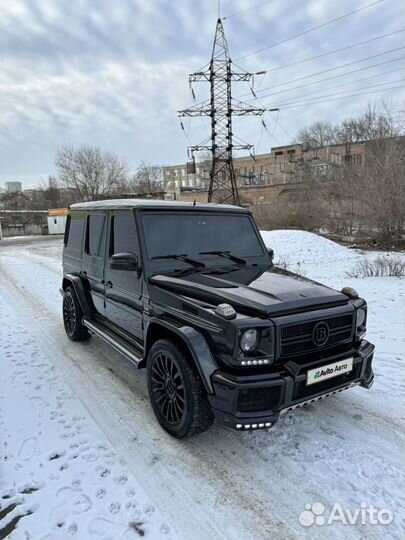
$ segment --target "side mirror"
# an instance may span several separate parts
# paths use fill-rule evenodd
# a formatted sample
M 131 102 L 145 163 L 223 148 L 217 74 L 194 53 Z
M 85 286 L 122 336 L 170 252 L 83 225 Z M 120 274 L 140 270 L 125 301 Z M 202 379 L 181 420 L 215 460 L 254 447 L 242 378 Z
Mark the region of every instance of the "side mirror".
M 269 256 L 269 257 L 272 263 L 273 263 L 274 255 L 274 250 L 272 248 L 268 248 L 268 251 L 267 249 Z
M 133 253 L 118 253 L 111 256 L 110 261 L 110 268 L 116 270 L 122 270 L 131 271 L 138 270 L 139 265 L 138 262 L 138 256 Z

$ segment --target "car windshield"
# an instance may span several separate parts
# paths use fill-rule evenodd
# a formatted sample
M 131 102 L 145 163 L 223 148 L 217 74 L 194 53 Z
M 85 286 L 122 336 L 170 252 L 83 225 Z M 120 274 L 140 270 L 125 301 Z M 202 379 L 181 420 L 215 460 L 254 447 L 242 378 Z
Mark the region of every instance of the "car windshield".
M 143 222 L 147 252 L 149 259 L 175 254 L 182 254 L 194 259 L 203 259 L 212 258 L 219 259 L 222 264 L 235 264 L 231 257 L 219 257 L 218 253 L 225 252 L 234 256 L 243 258 L 263 256 L 264 254 L 262 246 L 250 217 L 246 215 L 231 215 L 208 213 L 160 213 L 143 214 Z

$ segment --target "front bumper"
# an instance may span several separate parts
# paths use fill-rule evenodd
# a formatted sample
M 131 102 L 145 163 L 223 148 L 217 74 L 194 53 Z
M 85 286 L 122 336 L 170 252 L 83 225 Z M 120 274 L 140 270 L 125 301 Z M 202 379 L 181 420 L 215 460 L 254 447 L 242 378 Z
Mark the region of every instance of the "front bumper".
M 374 346 L 363 339 L 359 348 L 344 354 L 329 357 L 320 361 L 304 364 L 299 364 L 291 360 L 280 366 L 280 371 L 272 373 L 236 376 L 220 371 L 215 372 L 212 377 L 214 393 L 209 396 L 211 406 L 216 417 L 222 424 L 233 429 L 251 429 L 270 428 L 279 419 L 280 415 L 296 408 L 359 385 L 365 388 L 370 388 L 374 380 L 372 365 Z M 353 367 L 352 371 L 312 385 L 306 385 L 306 374 L 309 369 L 317 368 L 343 359 L 348 357 L 353 357 Z

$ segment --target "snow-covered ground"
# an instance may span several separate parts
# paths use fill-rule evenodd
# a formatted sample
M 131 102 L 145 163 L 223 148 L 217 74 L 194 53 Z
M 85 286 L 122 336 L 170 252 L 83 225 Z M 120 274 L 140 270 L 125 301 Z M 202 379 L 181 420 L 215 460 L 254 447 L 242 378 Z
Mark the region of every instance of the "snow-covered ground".
M 266 243 L 274 249 L 276 259 L 312 278 L 338 288 L 353 285 L 369 302 L 368 338 L 376 344 L 374 387 L 368 391 L 358 388 L 285 415 L 269 432 L 235 433 L 217 426 L 192 440 L 178 441 L 167 435 L 156 422 L 148 402 L 144 371 L 138 372 L 123 358 L 95 337 L 86 343 L 73 343 L 66 339 L 61 321 L 61 239 L 43 238 L 0 241 L 0 420 L 2 452 L 0 466 L 0 539 L 5 537 L 8 523 L 12 540 L 111 540 L 139 538 L 193 540 L 220 539 L 360 539 L 403 538 L 404 529 L 404 488 L 405 301 L 404 281 L 397 278 L 348 279 L 345 275 L 361 257 L 375 257 L 373 253 L 361 254 L 309 233 L 297 231 L 262 232 Z M 328 511 L 335 502 L 354 512 L 363 504 L 390 509 L 395 515 L 390 525 L 330 525 L 303 527 L 298 515 L 314 502 L 322 502 Z

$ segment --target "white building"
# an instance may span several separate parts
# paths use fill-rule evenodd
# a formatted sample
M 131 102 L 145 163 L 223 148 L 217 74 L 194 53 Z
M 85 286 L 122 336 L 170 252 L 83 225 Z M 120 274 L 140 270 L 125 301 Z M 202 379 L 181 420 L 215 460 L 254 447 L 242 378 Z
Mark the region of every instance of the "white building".
M 5 188 L 7 193 L 21 193 L 22 191 L 22 183 L 19 181 L 7 181 L 9 182 L 5 182 Z
M 47 221 L 48 225 L 48 235 L 59 234 L 64 234 L 65 231 L 68 212 L 68 210 L 64 208 L 60 209 L 50 209 L 48 213 Z

